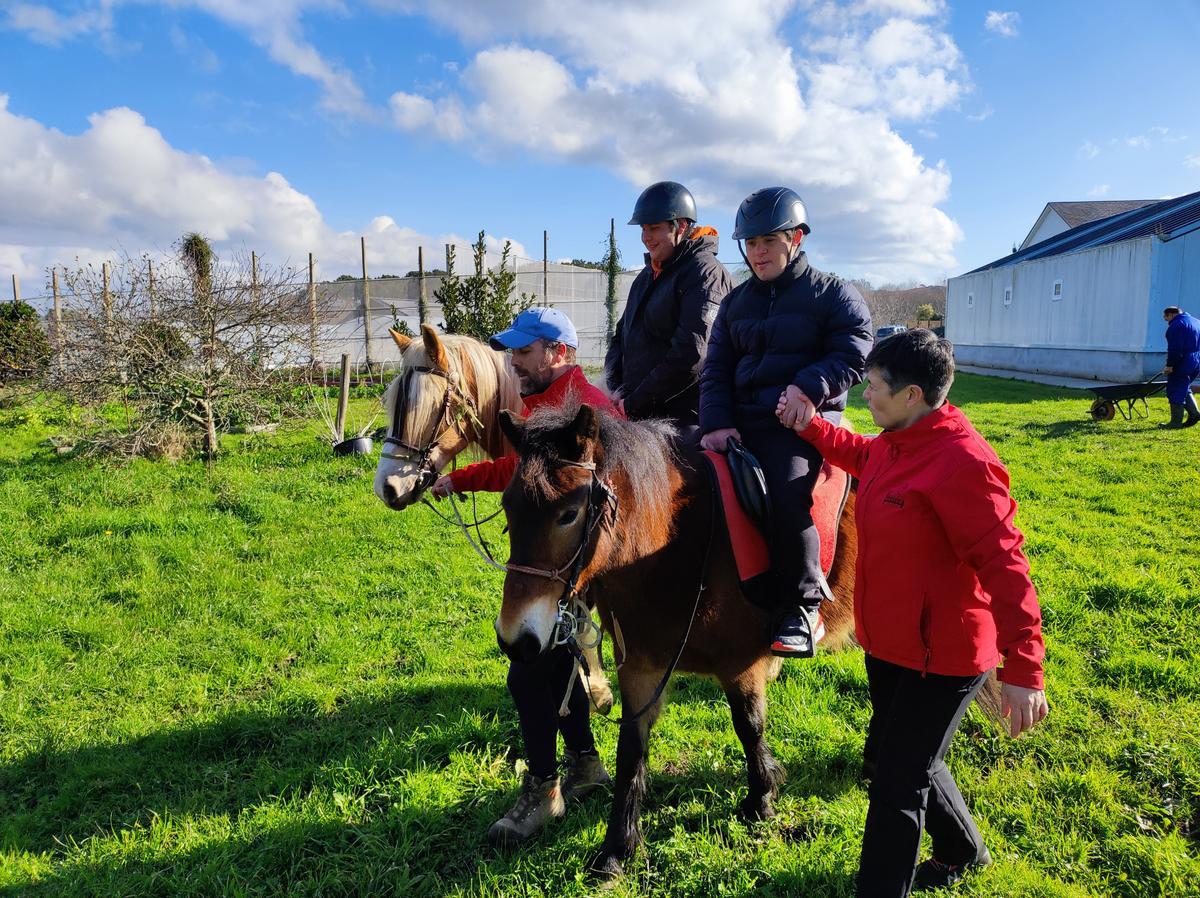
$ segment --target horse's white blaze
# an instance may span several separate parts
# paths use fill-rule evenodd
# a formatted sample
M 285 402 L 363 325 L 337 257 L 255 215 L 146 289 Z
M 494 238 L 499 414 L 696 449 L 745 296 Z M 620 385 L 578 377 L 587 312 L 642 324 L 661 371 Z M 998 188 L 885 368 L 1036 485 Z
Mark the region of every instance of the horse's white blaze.
M 557 615 L 557 600 L 558 592 L 548 588 L 544 592 L 525 600 L 521 613 L 508 620 L 503 612 L 497 617 L 494 626 L 498 637 L 507 645 L 514 645 L 526 632 L 536 638 L 541 649 L 545 649 L 553 637 Z

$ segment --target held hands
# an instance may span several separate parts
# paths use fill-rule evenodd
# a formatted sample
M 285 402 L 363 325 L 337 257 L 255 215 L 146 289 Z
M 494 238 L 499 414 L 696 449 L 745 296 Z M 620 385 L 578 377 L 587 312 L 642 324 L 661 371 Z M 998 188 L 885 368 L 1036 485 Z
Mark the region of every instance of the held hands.
M 801 390 L 796 385 L 789 385 L 780 395 L 779 401 L 776 409 L 776 414 L 783 426 L 792 429 L 798 434 L 805 429 L 812 420 L 816 411 L 815 406 Z
M 700 443 L 701 448 L 722 453 L 725 453 L 727 449 L 727 440 L 731 436 L 740 441 L 741 437 L 739 431 L 735 428 L 722 428 L 708 433 L 703 436 Z
M 1049 710 L 1044 691 L 1022 687 L 1006 683 L 1001 683 L 1001 716 L 1009 717 L 1010 734 L 1013 738 L 1031 729 L 1048 715 Z
M 441 475 L 435 482 L 429 491 L 434 498 L 439 500 L 447 497 L 455 491 L 453 484 L 449 475 Z

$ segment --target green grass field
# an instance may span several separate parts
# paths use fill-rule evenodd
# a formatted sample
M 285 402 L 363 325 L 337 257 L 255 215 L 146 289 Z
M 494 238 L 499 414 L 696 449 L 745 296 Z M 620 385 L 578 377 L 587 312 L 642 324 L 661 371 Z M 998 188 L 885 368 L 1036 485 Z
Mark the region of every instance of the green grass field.
M 580 868 L 603 835 L 609 799 L 593 796 L 527 848 L 506 856 L 486 845 L 484 830 L 514 799 L 520 740 L 491 626 L 499 600 L 500 575 L 480 564 L 460 536 L 422 507 L 390 513 L 371 494 L 374 459 L 334 459 L 311 430 L 225 440 L 226 455 L 213 465 L 138 462 L 118 467 L 56 456 L 41 442 L 58 428 L 49 410 L 0 409 L 0 895 L 590 895 Z M 1165 399 L 1152 400 L 1150 422 L 1089 422 L 1089 394 L 963 375 L 952 394 L 1009 465 L 1045 615 L 1051 716 L 1033 735 L 1010 741 L 974 711 L 964 724 L 949 758 L 996 861 L 958 890 L 972 896 L 1200 896 L 1200 429 L 1164 433 Z M 710 681 L 679 676 L 651 746 L 651 787 L 643 820 L 647 844 L 614 894 L 851 896 L 867 799 L 858 769 L 868 709 L 861 653 L 848 651 L 788 666 L 770 692 L 769 742 L 790 773 L 774 821 L 747 826 L 734 813 L 744 789 L 744 765 L 722 696 Z M 612 763 L 616 727 L 596 723 L 602 757 Z M 852 417 L 862 430 L 871 428 L 857 391 Z

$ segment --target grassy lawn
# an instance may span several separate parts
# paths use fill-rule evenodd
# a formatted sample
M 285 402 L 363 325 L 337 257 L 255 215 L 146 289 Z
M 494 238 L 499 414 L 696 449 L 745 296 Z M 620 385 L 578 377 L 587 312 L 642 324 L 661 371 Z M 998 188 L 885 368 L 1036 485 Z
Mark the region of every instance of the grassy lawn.
M 491 626 L 499 600 L 500 575 L 481 565 L 460 536 L 422 507 L 393 514 L 371 494 L 374 459 L 334 459 L 312 430 L 228 439 L 216 465 L 138 462 L 118 467 L 56 456 L 40 442 L 57 428 L 44 412 L 0 408 L 0 895 L 584 895 L 592 891 L 579 870 L 603 835 L 609 800 L 594 796 L 523 851 L 504 855 L 487 846 L 484 831 L 513 801 L 520 740 Z M 1151 400 L 1151 421 L 1091 423 L 1086 414 L 1091 394 L 963 375 L 952 394 L 1009 465 L 1047 624 L 1050 719 L 1031 736 L 1011 741 L 972 711 L 949 757 L 996 861 L 958 890 L 972 896 L 1200 896 L 1200 429 L 1161 433 L 1166 400 Z M 648 845 L 614 895 L 851 895 L 867 796 L 858 774 L 868 707 L 861 654 L 849 651 L 787 666 L 770 693 L 769 740 L 790 774 L 774 820 L 750 827 L 734 815 L 744 788 L 744 766 L 721 693 L 712 682 L 680 676 L 651 746 L 652 778 L 643 823 Z M 616 727 L 595 726 L 605 761 L 615 758 Z M 871 423 L 857 395 L 851 416 L 864 431 Z

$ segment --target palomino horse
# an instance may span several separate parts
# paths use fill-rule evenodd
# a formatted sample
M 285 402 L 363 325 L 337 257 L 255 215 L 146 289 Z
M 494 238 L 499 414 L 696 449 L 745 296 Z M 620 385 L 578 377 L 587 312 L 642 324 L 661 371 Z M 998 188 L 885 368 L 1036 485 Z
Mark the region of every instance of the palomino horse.
M 498 423 L 500 410 L 520 411 L 523 407 L 517 378 L 505 356 L 468 336 L 440 336 L 430 325 L 422 325 L 422 339 L 409 338 L 394 330 L 390 333 L 402 352 L 402 373 L 387 387 L 383 400 L 389 424 L 374 483 L 375 494 L 392 509 L 400 510 L 415 502 L 436 479 L 438 473 L 459 453 L 473 443 L 493 458 L 512 450 Z
M 502 413 L 502 426 L 521 457 L 519 470 L 502 497 L 510 531 L 511 552 L 501 611 L 495 625 L 500 645 L 512 657 L 528 659 L 547 649 L 559 636 L 559 603 L 564 591 L 563 571 L 578 571 L 577 588 L 589 588 L 607 632 L 623 636 L 623 662 L 618 669 L 624 712 L 619 736 L 615 793 L 606 836 L 590 867 L 601 875 L 616 876 L 641 839 L 638 818 L 644 792 L 649 733 L 662 704 L 661 691 L 676 653 L 681 652 L 676 669 L 715 676 L 730 702 L 734 727 L 745 751 L 750 792 L 740 806 L 747 818 L 769 817 L 783 772 L 764 739 L 766 684 L 778 667 L 769 653 L 768 614 L 742 597 L 723 516 L 716 513 L 714 492 L 700 456 L 676 457 L 665 425 L 624 421 L 577 404 L 558 410 L 539 411 L 525 423 Z M 837 599 L 824 607 L 828 646 L 845 642 L 851 629 L 855 556 L 854 497 L 851 493 L 840 523 L 837 550 L 828 581 Z

